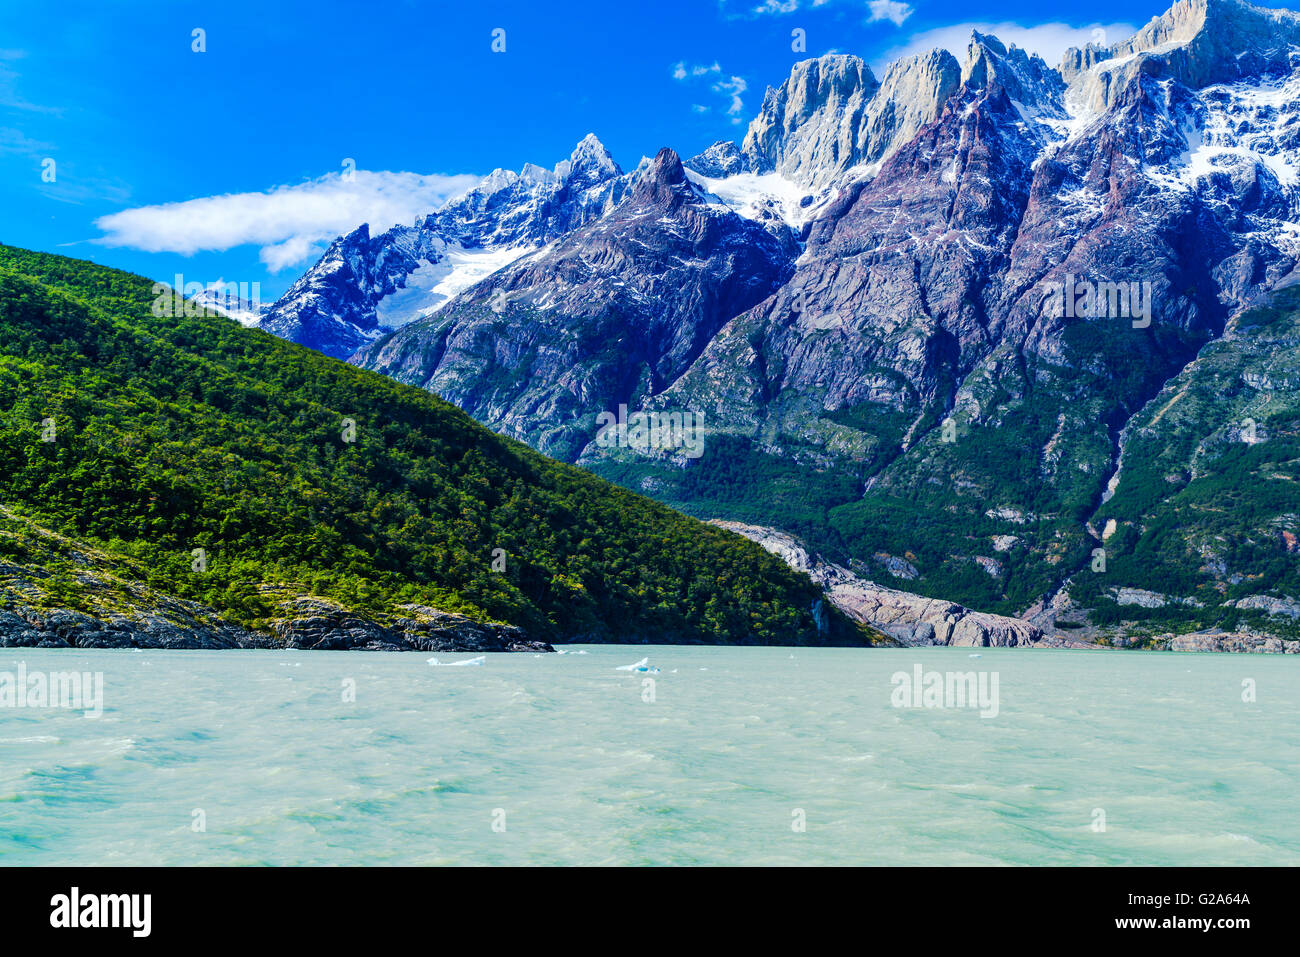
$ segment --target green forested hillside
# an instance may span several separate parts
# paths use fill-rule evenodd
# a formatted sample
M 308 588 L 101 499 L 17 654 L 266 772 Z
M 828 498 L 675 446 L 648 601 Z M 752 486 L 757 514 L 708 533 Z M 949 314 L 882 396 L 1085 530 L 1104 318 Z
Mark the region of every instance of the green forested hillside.
M 0 246 L 0 504 L 138 570 L 152 589 L 206 604 L 233 622 L 262 631 L 276 612 L 272 594 L 316 594 L 381 621 L 401 603 L 416 603 L 522 626 L 537 638 L 755 643 L 866 643 L 871 636 L 834 614 L 820 620 L 813 610 L 819 589 L 757 546 L 492 434 L 455 408 L 426 393 L 216 317 L 158 318 L 151 314 L 152 282 L 90 263 Z M 60 592 L 72 608 L 78 603 L 74 576 Z

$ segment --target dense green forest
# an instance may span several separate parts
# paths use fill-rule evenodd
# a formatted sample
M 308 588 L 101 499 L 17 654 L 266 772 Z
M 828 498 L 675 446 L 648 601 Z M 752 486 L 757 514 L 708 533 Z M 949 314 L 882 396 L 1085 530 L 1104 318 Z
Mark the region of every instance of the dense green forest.
M 754 544 L 493 434 L 438 398 L 213 315 L 155 318 L 151 281 L 86 262 L 0 246 L 0 505 L 135 569 L 154 590 L 200 602 L 247 628 L 265 630 L 284 594 L 314 594 L 382 621 L 408 601 L 521 626 L 536 638 L 739 643 L 868 643 L 873 635 L 832 612 L 819 628 L 817 586 Z M 63 590 L 71 607 L 77 604 L 75 575 Z

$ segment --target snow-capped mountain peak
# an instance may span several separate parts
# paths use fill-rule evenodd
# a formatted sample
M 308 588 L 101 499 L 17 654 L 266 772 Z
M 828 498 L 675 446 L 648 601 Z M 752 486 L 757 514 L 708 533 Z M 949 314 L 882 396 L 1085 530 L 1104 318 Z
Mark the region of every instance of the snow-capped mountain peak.
M 577 145 L 568 160 L 561 161 L 555 168 L 555 174 L 558 179 L 586 187 L 590 187 L 606 180 L 622 175 L 622 171 L 602 142 L 594 134 L 588 133 Z
M 559 457 L 610 468 L 670 501 L 713 508 L 717 475 L 776 475 L 774 490 L 843 477 L 844 513 L 859 529 L 859 557 L 897 576 L 926 578 L 938 567 L 993 599 L 1025 607 L 1092 543 L 1080 505 L 1125 488 L 1114 465 L 1138 475 L 1122 445 L 1160 433 L 1183 451 L 1146 474 L 1142 491 L 1186 482 L 1212 432 L 1168 439 L 1199 417 L 1216 436 L 1248 406 L 1214 405 L 1225 394 L 1251 394 L 1250 414 L 1289 428 L 1295 412 L 1272 401 L 1295 388 L 1296 368 L 1245 348 L 1232 326 L 1247 305 L 1300 278 L 1300 16 L 1235 0 L 1183 0 L 1128 39 L 1069 51 L 1058 68 L 992 35 L 973 33 L 962 61 L 940 48 L 901 59 L 876 76 L 861 58 L 837 53 L 798 63 L 765 97 L 741 144 L 718 142 L 685 161 L 668 148 L 624 174 L 595 137 L 586 137 L 552 170 L 499 171 L 445 208 L 376 238 L 363 229 L 341 238 L 276 308 L 277 317 L 307 317 L 293 330 L 341 355 L 360 342 L 352 361 L 438 393 L 489 425 Z M 667 454 L 663 470 L 632 467 L 599 441 L 599 414 L 621 410 L 702 416 L 722 471 L 697 470 Z M 910 543 L 896 538 L 919 496 L 990 534 L 995 558 L 969 534 L 934 523 Z M 1192 399 L 1176 384 L 1184 370 L 1219 356 L 1223 378 Z M 1251 541 L 1277 541 L 1277 527 L 1297 528 L 1289 498 L 1286 513 Z M 930 537 L 943 544 L 904 561 L 897 552 Z M 1126 431 L 1165 392 L 1142 437 Z M 1036 568 L 1033 594 L 1003 585 Z M 1198 566 L 1211 544 L 1187 540 Z M 940 437 L 949 423 L 961 429 L 959 442 Z
M 1165 14 L 1155 17 L 1133 37 L 1109 46 L 1089 46 L 1082 50 L 1072 48 L 1066 52 L 1059 72 L 1071 87 L 1071 98 L 1095 113 L 1107 109 L 1141 74 L 1172 78 L 1193 89 L 1254 76 L 1293 72 L 1300 63 L 1300 15 L 1291 11 L 1261 8 L 1240 0 L 1179 0 Z

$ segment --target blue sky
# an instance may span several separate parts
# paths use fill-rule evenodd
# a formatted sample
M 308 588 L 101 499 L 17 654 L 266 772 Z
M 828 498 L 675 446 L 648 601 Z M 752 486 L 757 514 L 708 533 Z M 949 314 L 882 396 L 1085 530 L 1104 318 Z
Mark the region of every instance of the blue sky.
M 585 133 L 596 132 L 625 169 L 667 144 L 687 157 L 721 138 L 741 138 L 767 87 L 782 82 L 794 61 L 832 51 L 857 53 L 879 67 L 899 53 L 937 45 L 960 46 L 974 24 L 1042 52 L 1055 64 L 1063 47 L 1102 28 L 1111 42 L 1165 10 L 1166 2 L 1098 2 L 1085 9 L 1021 0 L 718 0 L 515 2 L 178 2 L 60 0 L 59 4 L 5 3 L 0 20 L 0 241 L 104 262 L 157 278 L 261 283 L 263 299 L 278 295 L 343 227 L 367 220 L 406 221 L 496 167 L 553 166 Z M 791 49 L 795 29 L 806 31 L 806 53 Z M 491 49 L 497 29 L 504 30 L 504 53 Z M 205 51 L 196 53 L 194 30 L 202 29 Z M 54 182 L 42 181 L 49 159 L 54 161 Z M 357 173 L 343 178 L 350 157 Z

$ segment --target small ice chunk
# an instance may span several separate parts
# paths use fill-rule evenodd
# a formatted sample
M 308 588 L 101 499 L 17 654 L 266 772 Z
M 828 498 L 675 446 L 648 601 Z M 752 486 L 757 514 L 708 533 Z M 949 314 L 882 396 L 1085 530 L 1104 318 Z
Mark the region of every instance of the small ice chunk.
M 428 659 L 428 665 L 437 667 L 458 666 L 480 666 L 484 664 L 487 656 L 479 656 L 474 658 L 448 662 L 440 662 L 436 657 Z

